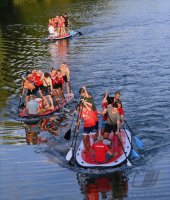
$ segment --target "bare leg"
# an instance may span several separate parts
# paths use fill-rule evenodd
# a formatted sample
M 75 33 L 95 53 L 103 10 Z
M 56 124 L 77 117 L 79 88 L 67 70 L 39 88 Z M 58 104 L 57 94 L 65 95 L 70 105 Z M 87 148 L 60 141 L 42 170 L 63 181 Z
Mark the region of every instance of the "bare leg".
M 58 28 L 58 37 L 61 37 L 61 28 Z
M 56 99 L 56 102 L 60 97 L 60 96 L 58 92 L 58 89 L 53 89 L 53 93 Z
M 63 38 L 65 35 L 65 28 L 63 27 L 61 27 L 61 31 Z
M 53 99 L 52 99 L 51 95 L 48 95 L 48 97 L 50 101 L 51 105 L 51 109 L 54 109 Z
M 29 96 L 27 95 L 25 99 L 26 105 L 26 110 L 28 110 L 28 104 Z
M 63 103 L 64 101 L 65 103 L 65 98 L 62 90 L 60 89 L 62 88 L 58 88 L 58 92 L 60 97 Z
M 44 104 L 45 107 L 49 107 L 50 106 L 46 97 L 44 96 L 43 95 L 40 89 L 39 91 L 40 96 L 43 100 Z
M 83 138 L 83 142 L 85 150 L 85 151 L 89 151 L 90 145 L 90 140 L 89 135 L 84 135 Z
M 69 99 L 70 96 L 70 89 L 69 82 L 66 82 L 66 88 L 68 96 Z
M 45 96 L 41 97 L 43 98 L 45 104 L 45 108 L 51 107 L 50 106 L 50 105 L 47 98 Z

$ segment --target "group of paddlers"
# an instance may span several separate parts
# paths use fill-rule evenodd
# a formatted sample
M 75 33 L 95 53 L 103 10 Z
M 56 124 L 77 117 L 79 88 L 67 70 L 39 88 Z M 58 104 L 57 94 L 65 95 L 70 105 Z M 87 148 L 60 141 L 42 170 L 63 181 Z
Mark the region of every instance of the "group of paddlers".
M 109 97 L 108 93 L 105 93 L 104 97 L 102 101 L 102 106 L 103 110 L 99 112 L 96 109 L 92 95 L 88 93 L 85 87 L 82 87 L 79 91 L 79 92 L 81 96 L 81 100 L 77 109 L 79 114 L 78 117 L 78 122 L 79 124 L 82 118 L 84 122 L 83 141 L 84 146 L 85 150 L 85 153 L 91 152 L 91 149 L 95 154 L 95 158 L 98 163 L 103 163 L 107 161 L 105 160 L 112 158 L 113 154 L 112 149 L 108 147 L 111 146 L 109 138 L 109 134 L 114 133 L 118 135 L 119 135 L 120 129 L 120 124 L 125 122 L 124 121 L 124 111 L 122 107 L 122 104 L 119 98 L 120 98 L 121 93 L 118 91 L 115 92 L 114 97 Z M 98 114 L 102 114 L 103 115 L 102 126 L 100 131 L 99 132 L 98 121 Z M 90 140 L 90 134 L 94 141 L 94 142 L 92 146 L 91 147 Z
M 22 86 L 23 88 L 22 96 L 25 90 L 24 89 L 27 89 L 27 92 L 25 100 L 26 104 L 26 109 L 28 113 L 28 114 L 33 115 L 39 114 L 49 110 L 53 110 L 55 106 L 55 104 L 64 104 L 66 101 L 64 94 L 64 84 L 66 87 L 67 93 L 67 97 L 70 98 L 70 86 L 69 82 L 70 78 L 70 71 L 68 65 L 64 62 L 58 69 L 52 68 L 50 72 L 51 73 L 45 72 L 41 70 L 37 70 L 33 69 L 31 72 L 27 72 L 26 76 L 23 79 Z
M 58 15 L 54 18 L 49 19 L 48 30 L 48 31 L 50 35 L 50 37 L 64 37 L 68 35 L 69 35 L 70 27 L 69 29 L 70 22 L 69 24 L 69 19 L 67 15 L 68 14 L 64 14 L 62 17 L 62 15 L 58 16 Z

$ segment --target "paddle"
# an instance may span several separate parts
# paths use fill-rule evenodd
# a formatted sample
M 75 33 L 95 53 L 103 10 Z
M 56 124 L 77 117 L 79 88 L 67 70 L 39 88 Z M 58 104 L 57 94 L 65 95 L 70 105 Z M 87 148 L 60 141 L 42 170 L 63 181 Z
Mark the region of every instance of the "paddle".
M 74 146 L 74 150 L 73 147 L 74 140 L 76 135 L 78 135 L 78 131 L 80 126 L 79 119 L 81 118 L 82 112 L 82 108 L 81 111 L 81 115 L 79 110 L 78 116 L 76 121 L 76 125 L 74 131 L 73 137 L 70 149 L 66 156 L 66 160 L 69 161 L 71 160 L 74 154 L 73 153 L 75 150 L 75 144 Z
M 75 119 L 76 113 L 74 113 L 74 115 L 69 129 L 65 134 L 64 137 L 65 138 L 63 139 L 70 140 L 71 136 L 71 130 L 73 123 Z
M 72 27 L 70 28 L 74 28 L 69 31 L 71 35 L 75 36 L 74 35 L 75 33 L 73 32 L 77 32 L 79 35 L 83 35 L 83 33 L 77 30 L 78 29 L 72 30 L 75 28 Z
M 66 140 L 70 140 L 71 134 L 71 130 L 74 120 L 75 120 L 76 112 L 75 112 L 69 129 L 65 134 L 64 137 Z M 78 110 L 80 106 L 80 102 L 79 102 L 76 107 L 76 110 Z M 79 99 L 80 101 L 80 98 Z
M 130 166 L 128 167 L 132 166 L 132 165 L 128 159 L 128 158 L 124 149 L 123 145 L 121 141 L 121 139 L 120 139 L 118 134 L 116 134 L 118 138 L 118 139 L 123 151 L 126 158 L 126 162 L 127 166 Z M 113 126 L 113 123 L 109 114 L 108 112 L 108 116 L 110 120 L 110 121 L 112 124 Z
M 73 136 L 73 138 L 70 149 L 66 156 L 66 160 L 69 161 L 72 159 L 74 150 L 73 149 L 74 137 L 75 139 L 76 134 L 78 134 L 79 126 L 78 124 L 80 123 L 78 123 L 75 128 Z M 79 117 L 78 118 L 79 120 Z M 78 120 L 77 119 L 77 121 L 78 121 Z
M 82 32 L 76 30 L 79 35 L 83 35 Z
M 20 106 L 23 94 L 24 88 L 24 81 L 23 83 L 21 93 L 18 106 L 18 114 L 19 112 Z
M 142 149 L 143 145 L 142 141 L 140 141 L 140 139 L 136 137 L 134 133 L 133 132 L 130 127 L 125 120 L 124 120 L 126 124 L 131 132 L 135 137 L 133 138 L 135 138 L 135 142 L 139 149 Z M 114 102 L 113 101 L 109 95 L 108 97 L 110 101 L 110 102 Z
M 125 151 L 122 143 L 120 138 L 119 137 L 118 133 L 117 135 L 118 139 L 123 151 L 126 158 L 126 162 L 127 166 L 131 167 L 132 165 L 128 159 L 128 158 Z
M 135 141 L 136 144 L 139 149 L 142 149 L 143 145 L 143 142 L 135 135 L 130 127 L 126 121 L 127 120 L 123 120 L 125 121 L 125 123 L 129 129 L 132 134 L 134 135 Z
M 132 154 L 133 158 L 138 158 L 139 156 L 137 152 L 133 149 L 132 141 L 130 141 L 129 137 L 123 124 L 122 126 L 123 128 L 127 137 L 132 149 Z

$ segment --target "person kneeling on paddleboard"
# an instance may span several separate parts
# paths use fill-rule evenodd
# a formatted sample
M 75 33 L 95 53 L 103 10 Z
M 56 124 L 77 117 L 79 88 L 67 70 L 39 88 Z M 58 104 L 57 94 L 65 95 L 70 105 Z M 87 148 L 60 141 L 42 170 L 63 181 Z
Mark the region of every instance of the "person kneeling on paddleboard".
M 98 136 L 98 141 L 92 145 L 92 149 L 94 150 L 94 154 L 95 160 L 97 163 L 104 163 L 111 159 L 112 157 L 113 159 L 113 154 L 107 145 L 103 143 L 103 136 L 101 135 Z

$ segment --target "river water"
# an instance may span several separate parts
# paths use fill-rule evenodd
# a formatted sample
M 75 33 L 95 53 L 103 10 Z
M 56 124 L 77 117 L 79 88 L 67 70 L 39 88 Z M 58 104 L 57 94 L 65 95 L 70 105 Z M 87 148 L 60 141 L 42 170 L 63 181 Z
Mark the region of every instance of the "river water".
M 0 198 L 6 200 L 33 200 L 50 200 L 111 199 L 169 199 L 170 195 L 170 167 L 170 144 L 169 140 L 170 124 L 170 71 L 169 67 L 170 59 L 169 45 L 170 41 L 169 29 L 170 25 L 170 0 L 144 0 L 140 1 L 130 0 L 94 0 L 82 1 L 74 0 L 70 1 L 40 0 L 5 0 L 0 2 L 0 89 L 1 93 L 0 98 L 0 191 Z M 98 109 L 101 109 L 102 94 L 107 91 L 112 94 L 119 89 L 122 94 L 121 99 L 124 106 L 126 119 L 133 131 L 144 143 L 143 151 L 136 149 L 140 155 L 140 159 L 131 159 L 132 167 L 130 168 L 125 165 L 117 169 L 101 170 L 92 170 L 71 166 L 64 160 L 72 141 L 65 141 L 63 136 L 68 129 L 72 119 L 71 111 L 76 105 L 75 101 L 69 108 L 70 112 L 66 111 L 59 116 L 52 117 L 60 122 L 56 128 L 55 132 L 41 130 L 40 122 L 34 126 L 28 125 L 20 122 L 17 114 L 19 99 L 21 77 L 28 70 L 33 68 L 48 71 L 53 67 L 57 67 L 63 62 L 67 62 L 71 71 L 71 88 L 78 98 L 78 89 L 84 84 L 93 95 Z M 43 41 L 47 34 L 47 25 L 49 17 L 68 12 L 73 29 L 80 31 L 84 34 L 71 39 L 53 43 Z M 82 139 L 80 134 L 78 142 Z

